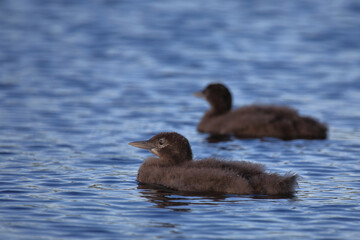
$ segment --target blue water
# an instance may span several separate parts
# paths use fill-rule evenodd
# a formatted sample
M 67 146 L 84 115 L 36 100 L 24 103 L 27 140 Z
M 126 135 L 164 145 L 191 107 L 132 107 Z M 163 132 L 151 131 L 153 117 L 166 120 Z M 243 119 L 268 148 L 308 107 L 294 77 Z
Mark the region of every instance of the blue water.
M 0 0 L 0 239 L 358 239 L 360 232 L 360 110 L 360 4 L 357 0 L 267 1 L 208 0 L 186 1 L 178 0 L 170 1 L 110 0 L 84 1 Z M 150 153 L 128 146 L 127 142 L 146 139 L 161 131 L 176 131 L 189 138 L 196 159 L 212 156 L 235 160 L 247 160 L 265 164 L 270 171 L 281 173 L 292 171 L 301 176 L 295 199 L 275 199 L 257 196 L 219 195 L 208 196 L 184 193 L 138 184 L 136 180 L 137 168 Z M 205 102 L 190 95 L 214 81 L 221 81 L 231 89 L 236 106 L 253 103 L 284 104 L 298 109 L 301 114 L 314 116 L 329 125 L 329 139 L 322 141 L 281 141 L 276 139 L 254 140 L 239 140 L 234 138 L 215 143 L 207 140 L 207 135 L 196 132 L 197 123 L 208 106 Z

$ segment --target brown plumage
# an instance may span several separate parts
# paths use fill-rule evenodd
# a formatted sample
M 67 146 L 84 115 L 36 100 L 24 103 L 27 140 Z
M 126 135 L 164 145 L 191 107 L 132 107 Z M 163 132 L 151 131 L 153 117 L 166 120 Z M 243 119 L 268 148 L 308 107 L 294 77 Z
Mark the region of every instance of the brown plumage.
M 173 132 L 165 132 L 158 134 L 146 141 L 131 142 L 130 145 L 149 150 L 160 158 L 153 157 L 147 158 L 140 167 L 137 176 L 137 180 L 142 183 L 161 185 L 175 190 L 197 192 L 213 192 L 229 194 L 250 194 L 273 195 L 292 195 L 297 184 L 297 175 L 289 174 L 282 176 L 275 173 L 266 173 L 263 165 L 244 161 L 224 161 L 213 158 L 192 161 L 192 151 L 188 140 L 180 134 Z
M 290 108 L 285 106 L 261 105 L 251 105 L 242 107 L 231 111 L 232 103 L 231 95 L 228 89 L 222 84 L 210 84 L 202 91 L 194 94 L 196 96 L 204 98 L 210 103 L 211 107 L 204 115 L 197 127 L 199 132 L 209 133 L 213 135 L 220 135 L 233 134 L 239 138 L 252 138 L 273 137 L 285 140 L 300 139 L 326 139 L 327 135 L 327 128 L 325 124 L 319 122 L 313 118 L 299 115 L 296 110 Z

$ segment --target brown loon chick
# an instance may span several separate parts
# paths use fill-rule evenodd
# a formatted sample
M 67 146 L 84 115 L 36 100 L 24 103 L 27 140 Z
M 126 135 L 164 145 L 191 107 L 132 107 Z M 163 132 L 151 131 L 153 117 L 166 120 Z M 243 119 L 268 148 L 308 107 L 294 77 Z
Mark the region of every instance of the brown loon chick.
M 266 173 L 263 165 L 244 161 L 224 161 L 213 158 L 193 161 L 191 148 L 187 139 L 181 135 L 175 132 L 162 132 L 145 141 L 130 142 L 129 144 L 136 147 L 146 149 L 159 157 L 153 157 L 147 158 L 140 167 L 138 172 L 137 179 L 140 183 L 153 184 L 161 185 L 174 190 L 208 193 L 215 192 L 229 194 L 251 194 L 287 196 L 292 195 L 297 184 L 297 175 L 293 174 L 289 174 L 282 176 L 275 173 Z
M 252 138 L 273 137 L 285 140 L 300 139 L 326 139 L 327 135 L 327 128 L 325 124 L 319 122 L 313 118 L 299 115 L 296 110 L 284 106 L 262 105 L 248 105 L 231 111 L 232 105 L 232 98 L 228 89 L 223 84 L 209 84 L 203 91 L 193 94 L 198 97 L 205 98 L 209 103 L 211 107 L 204 115 L 197 127 L 199 132 L 209 133 L 212 135 L 222 135 L 233 134 L 239 138 Z

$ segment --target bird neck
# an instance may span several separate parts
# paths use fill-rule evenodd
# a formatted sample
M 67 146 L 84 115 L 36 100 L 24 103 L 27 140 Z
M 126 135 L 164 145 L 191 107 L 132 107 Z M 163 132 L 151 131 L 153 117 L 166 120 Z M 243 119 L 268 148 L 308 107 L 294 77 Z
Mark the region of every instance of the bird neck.
M 208 112 L 208 114 L 215 116 L 217 115 L 221 115 L 226 113 L 230 111 L 232 106 L 232 104 L 231 99 L 221 99 L 217 101 L 215 101 L 210 103 L 211 108 L 210 109 Z
M 180 149 L 177 151 L 173 151 L 161 154 L 160 160 L 163 164 L 168 165 L 179 165 L 185 162 L 192 161 L 192 153 L 190 149 L 190 151 L 185 149 Z
M 206 112 L 205 116 L 208 117 L 212 117 L 222 115 L 227 113 L 231 110 L 231 106 L 229 109 L 228 107 L 226 108 L 217 106 L 213 106 L 213 104 L 210 109 Z

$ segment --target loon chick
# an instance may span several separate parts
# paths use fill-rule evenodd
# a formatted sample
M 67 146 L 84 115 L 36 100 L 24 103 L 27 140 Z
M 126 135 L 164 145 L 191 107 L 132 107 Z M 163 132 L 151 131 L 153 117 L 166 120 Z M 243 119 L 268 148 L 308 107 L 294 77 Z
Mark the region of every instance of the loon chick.
M 213 158 L 193 161 L 192 156 L 192 151 L 188 140 L 183 136 L 175 132 L 162 132 L 145 141 L 130 142 L 129 144 L 135 147 L 146 149 L 159 157 L 153 157 L 147 158 L 142 164 L 138 170 L 137 181 L 141 183 L 161 185 L 168 188 L 181 191 L 200 192 L 208 193 L 212 192 L 230 194 L 249 194 L 272 195 L 292 195 L 297 184 L 297 175 L 293 174 L 289 174 L 282 176 L 275 173 L 266 173 L 263 165 L 244 161 L 224 161 Z
M 222 84 L 217 83 L 215 84 L 209 84 L 205 89 L 200 92 L 194 93 L 195 96 L 205 98 L 209 103 L 211 107 L 204 115 L 197 127 L 199 132 L 209 133 L 212 135 L 222 135 L 233 134 L 238 138 L 251 138 L 274 137 L 284 140 L 301 139 L 326 139 L 327 135 L 327 126 L 310 117 L 304 116 L 300 116 L 297 111 L 291 108 L 283 106 L 265 105 L 248 105 L 231 111 L 232 105 L 232 98 L 228 89 Z

